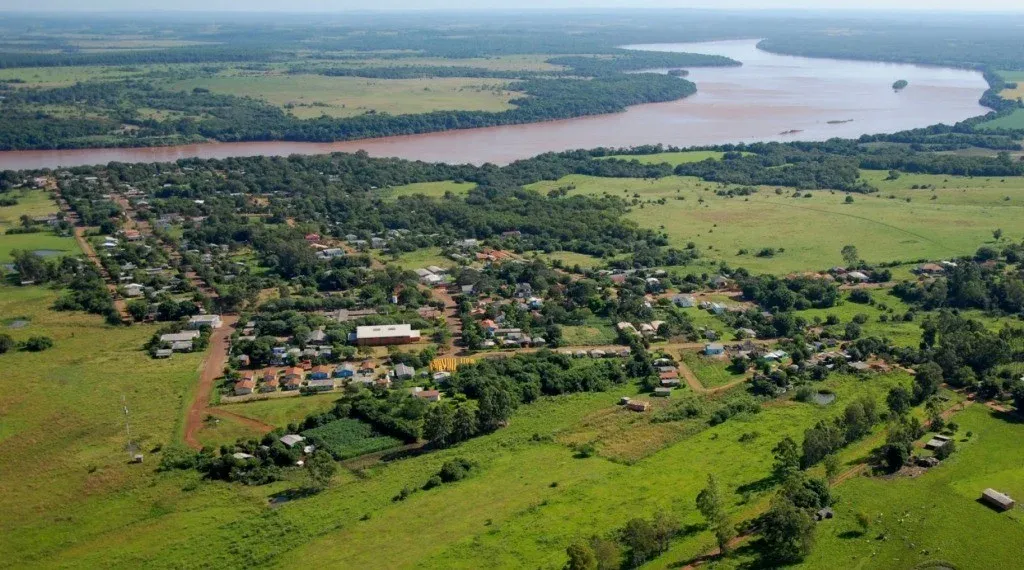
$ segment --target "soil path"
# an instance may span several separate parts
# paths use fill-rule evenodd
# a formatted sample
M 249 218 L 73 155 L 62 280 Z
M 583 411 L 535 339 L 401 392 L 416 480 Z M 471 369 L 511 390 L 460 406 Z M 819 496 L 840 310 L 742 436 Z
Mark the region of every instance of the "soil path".
M 113 280 L 110 274 L 102 264 L 100 259 L 93 247 L 86 238 L 86 227 L 76 226 L 74 229 L 74 237 L 79 246 L 86 256 L 97 268 L 105 282 L 114 304 L 123 322 L 131 322 L 131 318 L 127 310 L 125 300 L 119 296 L 116 285 Z
M 221 407 L 209 407 L 205 411 L 212 415 L 235 420 L 260 433 L 263 434 L 270 432 L 277 427 L 255 419 L 229 411 Z
M 215 380 L 223 375 L 223 370 L 228 358 L 229 341 L 238 316 L 222 316 L 222 327 L 215 330 L 211 336 L 208 353 L 203 363 L 198 389 L 188 412 L 185 425 L 184 440 L 186 444 L 195 449 L 199 449 L 203 446 L 196 437 L 204 418 L 207 413 L 217 413 L 208 405 Z M 218 415 L 237 417 L 232 412 L 226 412 Z M 247 422 L 253 422 L 262 426 L 266 424 L 247 418 Z M 225 410 L 216 410 L 221 413 Z

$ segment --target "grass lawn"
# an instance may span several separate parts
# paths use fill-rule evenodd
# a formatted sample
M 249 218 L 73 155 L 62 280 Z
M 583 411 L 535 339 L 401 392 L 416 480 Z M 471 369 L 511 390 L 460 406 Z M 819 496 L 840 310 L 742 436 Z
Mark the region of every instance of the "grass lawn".
M 689 177 L 670 177 L 654 181 L 589 177 L 578 174 L 529 186 L 542 192 L 572 184 L 577 192 L 595 195 L 607 194 L 638 201 L 627 216 L 642 226 L 667 232 L 673 246 L 682 247 L 693 240 L 706 259 L 692 268 L 702 272 L 721 260 L 754 272 L 783 273 L 829 267 L 842 263 L 840 251 L 847 243 L 857 246 L 862 256 L 870 262 L 940 258 L 971 253 L 991 238 L 992 229 L 1003 228 L 1009 240 L 1022 238 L 1017 221 L 1024 210 L 1024 178 L 975 178 L 905 175 L 894 181 L 884 181 L 885 173 L 865 171 L 864 176 L 882 189 L 873 195 L 855 195 L 853 204 L 844 203 L 845 193 L 813 190 L 810 198 L 793 198 L 791 188 L 777 195 L 774 188 L 763 188 L 753 196 L 729 198 L 714 194 L 721 186 Z M 754 256 L 763 247 L 785 248 L 771 259 Z M 932 190 L 911 190 L 911 185 L 936 184 L 936 200 L 931 200 Z
M 34 189 L 13 190 L 3 194 L 2 196 L 17 199 L 17 205 L 0 207 L 0 230 L 5 230 L 12 227 L 20 227 L 20 216 L 25 215 L 34 217 L 57 213 L 59 209 L 47 191 Z
M 1017 109 L 1010 114 L 978 124 L 978 128 L 983 129 L 994 129 L 998 128 L 1013 129 L 1020 129 L 1024 128 L 1024 109 Z
M 617 334 L 611 325 L 607 323 L 594 322 L 578 326 L 562 326 L 562 343 L 569 346 L 590 345 L 594 345 L 598 346 L 611 344 L 615 342 Z
M 706 388 L 712 388 L 724 385 L 744 377 L 746 373 L 737 373 L 731 370 L 729 360 L 703 356 L 693 353 L 685 352 L 680 355 L 683 361 Z
M 125 79 L 141 75 L 153 68 L 144 66 L 132 66 L 132 71 L 126 71 L 124 67 L 88 66 L 14 68 L 0 69 L 0 80 L 20 79 L 26 82 L 22 84 L 11 84 L 16 87 L 55 87 L 72 85 L 79 82 L 103 80 L 111 81 Z
M 3 233 L 9 228 L 21 226 L 19 219 L 23 214 L 32 217 L 45 215 L 57 212 L 58 208 L 47 192 L 40 190 L 20 190 L 5 194 L 17 198 L 18 202 L 15 206 L 0 207 L 0 262 L 7 262 L 11 260 L 11 251 L 16 249 L 25 250 L 51 250 L 55 255 L 76 254 L 80 252 L 73 238 L 55 236 L 48 228 L 38 233 L 7 235 Z
M 303 419 L 307 416 L 328 411 L 334 407 L 334 403 L 338 398 L 338 394 L 320 394 L 307 396 L 269 399 L 221 406 L 231 412 L 258 420 L 276 427 L 285 427 L 289 424 Z
M 80 254 L 80 252 L 74 238 L 57 236 L 45 231 L 40 233 L 5 235 L 0 235 L 0 262 L 7 262 L 11 260 L 11 251 L 16 249 L 21 250 L 49 250 L 54 255 Z
M 353 77 L 333 77 L 310 74 L 294 75 L 268 73 L 256 75 L 222 75 L 186 79 L 167 84 L 169 88 L 189 91 L 197 87 L 224 94 L 255 97 L 282 108 L 291 107 L 291 113 L 300 118 L 314 118 L 324 114 L 334 117 L 347 117 L 365 114 L 369 111 L 384 112 L 391 114 L 417 114 L 440 110 L 503 111 L 512 108 L 508 101 L 519 95 L 509 89 L 509 81 L 466 78 L 372 79 Z
M 460 196 L 466 195 L 469 191 L 476 187 L 476 183 L 458 183 L 454 181 L 441 181 L 435 182 L 416 183 L 393 187 L 384 191 L 389 199 L 395 199 L 402 196 L 422 195 L 434 198 L 443 198 L 447 192 Z
M 197 438 L 204 447 L 216 449 L 225 444 L 232 444 L 239 439 L 259 439 L 262 434 L 234 418 L 229 417 L 209 416 L 203 423 L 197 434 Z
M 381 260 L 386 264 L 393 264 L 405 269 L 410 270 L 420 268 L 425 268 L 431 265 L 435 265 L 445 268 L 450 268 L 456 265 L 455 261 L 441 254 L 441 248 L 437 247 L 427 247 L 415 251 L 399 253 L 397 259 L 387 254 L 381 255 Z
M 606 260 L 589 255 L 574 252 L 560 251 L 548 254 L 541 252 L 535 252 L 539 258 L 549 261 L 557 260 L 563 263 L 565 267 L 570 268 L 574 267 L 578 265 L 582 268 L 587 269 L 601 266 L 607 262 L 615 259 L 615 256 Z
M 536 54 L 511 54 L 507 55 L 473 58 L 461 58 L 455 59 L 439 57 L 404 57 L 400 59 L 386 59 L 370 55 L 363 59 L 349 60 L 345 62 L 345 66 L 360 67 L 389 67 L 422 66 L 465 67 L 482 68 L 497 71 L 561 71 L 565 67 L 546 63 L 553 56 Z M 337 61 L 327 61 L 325 65 L 338 66 Z M 352 52 L 362 56 L 363 52 Z
M 684 151 L 680 152 L 667 152 L 648 155 L 618 155 L 607 157 L 625 160 L 635 160 L 643 164 L 660 164 L 665 163 L 675 166 L 686 163 L 698 162 L 709 159 L 718 160 L 722 159 L 725 153 L 714 151 Z
M 1024 421 L 1002 417 L 980 405 L 975 405 L 954 417 L 960 427 L 956 453 L 940 466 L 916 478 L 856 478 L 842 485 L 835 520 L 819 527 L 816 545 L 810 557 L 802 566 L 809 568 L 910 568 L 930 560 L 949 561 L 948 568 L 991 568 L 1008 567 L 1008 553 L 1024 550 L 1024 512 L 1019 508 L 1007 513 L 999 513 L 978 502 L 984 488 L 993 487 L 1016 498 L 1024 495 L 1024 451 L 1017 443 L 1024 434 Z M 867 513 L 873 522 L 867 532 L 861 535 L 855 519 L 857 512 Z M 969 431 L 974 433 L 969 439 L 964 435 Z
M 97 532 L 105 533 L 151 517 L 155 498 L 150 486 L 159 454 L 150 453 L 154 447 L 175 440 L 202 356 L 179 354 L 168 360 L 153 360 L 140 348 L 158 326 L 110 327 L 98 316 L 49 310 L 59 293 L 42 287 L 0 287 L 0 323 L 22 318 L 30 322 L 24 327 L 2 329 L 19 341 L 36 334 L 52 337 L 55 347 L 41 353 L 12 352 L 0 356 L 0 368 L 11 373 L 0 375 L 0 491 L 19 500 L 8 503 L 0 514 L 0 530 L 6 538 L 0 542 L 0 558 L 22 568 L 42 553 L 70 548 L 74 542 Z M 146 453 L 146 466 L 128 465 L 122 396 L 129 406 L 133 437 Z M 148 498 L 139 501 L 129 498 L 137 492 Z
M 887 337 L 898 346 L 918 347 L 921 337 L 920 323 L 924 315 L 920 315 L 913 321 L 903 321 L 902 316 L 911 308 L 898 298 L 890 294 L 888 290 L 867 290 L 870 297 L 876 301 L 875 305 L 855 303 L 849 300 L 849 293 L 842 293 L 843 302 L 833 307 L 824 309 L 809 309 L 795 313 L 811 322 L 816 317 L 824 321 L 830 314 L 840 319 L 840 329 L 846 324 L 852 322 L 855 316 L 859 314 L 867 315 L 868 321 L 861 325 L 863 336 Z M 889 318 L 888 322 L 880 322 L 879 317 L 884 314 Z M 889 310 L 882 310 L 883 305 Z
M 1014 89 L 1006 89 L 1001 92 L 1000 96 L 1005 99 L 1014 100 L 1024 97 L 1024 72 L 1018 71 L 1000 71 L 999 74 L 1003 77 L 1006 82 L 1017 83 L 1017 87 Z

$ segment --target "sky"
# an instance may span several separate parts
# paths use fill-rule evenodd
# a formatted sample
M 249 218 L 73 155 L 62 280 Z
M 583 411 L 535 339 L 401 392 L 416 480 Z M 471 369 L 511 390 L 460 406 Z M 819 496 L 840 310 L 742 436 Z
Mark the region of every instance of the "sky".
M 732 9 L 887 10 L 971 11 L 978 12 L 1024 12 L 1024 0 L 900 0 L 517 0 L 511 4 L 506 0 L 374 0 L 370 2 L 363 0 L 73 0 L 0 0 L 0 11 L 38 12 L 43 11 L 115 11 L 138 12 L 154 10 L 170 11 L 333 12 L 379 10 L 405 11 L 409 10 L 570 9 L 599 8 L 677 8 Z

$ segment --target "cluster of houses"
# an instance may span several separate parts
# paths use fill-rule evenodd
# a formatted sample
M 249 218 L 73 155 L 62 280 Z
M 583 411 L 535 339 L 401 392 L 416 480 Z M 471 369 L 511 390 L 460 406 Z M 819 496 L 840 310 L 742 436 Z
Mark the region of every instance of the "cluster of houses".
M 659 358 L 652 363 L 657 368 L 659 376 L 659 386 L 655 388 L 653 395 L 657 397 L 670 397 L 673 389 L 679 387 L 681 384 L 680 374 L 675 362 L 668 358 Z
M 539 335 L 533 335 L 519 327 L 509 326 L 504 307 L 513 305 L 522 312 L 530 312 L 537 317 L 545 302 L 540 298 L 534 295 L 532 287 L 529 283 L 518 283 L 515 288 L 513 300 L 495 301 L 487 299 L 478 299 L 470 313 L 473 317 L 482 317 L 488 314 L 488 308 L 493 309 L 494 318 L 483 318 L 478 322 L 486 338 L 481 344 L 482 348 L 512 348 L 543 347 L 548 343 L 547 339 Z
M 652 338 L 658 336 L 658 331 L 661 325 L 665 324 L 665 321 L 653 321 L 645 323 L 640 323 L 635 326 L 632 323 L 623 321 L 616 324 L 616 329 L 623 334 L 635 336 L 642 336 L 648 338 Z
M 577 351 L 567 350 L 559 351 L 560 354 L 577 358 L 591 358 L 595 359 L 610 358 L 625 358 L 630 356 L 632 350 L 628 347 L 621 347 L 613 349 L 607 349 L 575 350 Z
M 154 353 L 155 358 L 168 358 L 175 352 L 191 352 L 194 347 L 194 342 L 199 339 L 203 328 L 217 329 L 222 325 L 221 316 L 212 314 L 191 316 L 184 330 L 178 332 L 162 334 L 159 338 L 160 347 Z
M 407 381 L 418 377 L 414 367 L 401 363 L 396 364 L 389 369 L 382 369 L 373 359 L 360 362 L 347 362 L 336 365 L 313 365 L 307 361 L 297 366 L 243 371 L 232 386 L 232 396 L 248 396 L 254 394 L 268 394 L 278 392 L 302 392 L 306 393 L 329 392 L 349 384 L 387 388 L 391 388 L 395 381 Z M 434 390 L 426 390 L 421 387 L 414 387 L 409 390 L 416 397 L 429 401 L 438 401 L 441 397 L 440 391 Z M 451 375 L 446 373 L 443 377 L 438 374 L 433 375 L 436 382 L 442 383 Z
M 434 265 L 425 268 L 421 268 L 414 270 L 422 284 L 430 287 L 434 287 L 446 285 L 449 280 L 447 269 Z

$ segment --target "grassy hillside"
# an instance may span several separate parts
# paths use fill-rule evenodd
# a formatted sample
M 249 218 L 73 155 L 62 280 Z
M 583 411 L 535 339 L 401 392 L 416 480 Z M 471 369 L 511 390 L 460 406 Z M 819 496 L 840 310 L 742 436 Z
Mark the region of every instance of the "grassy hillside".
M 971 253 L 983 242 L 990 240 L 993 229 L 1002 228 L 1009 239 L 1021 239 L 1016 221 L 1024 210 L 1024 179 L 970 178 L 949 176 L 905 175 L 894 181 L 885 180 L 885 172 L 864 172 L 863 177 L 881 190 L 877 194 L 853 195 L 853 203 L 847 203 L 843 192 L 811 191 L 794 198 L 794 189 L 761 188 L 751 196 L 723 197 L 715 193 L 724 187 L 689 177 L 670 177 L 658 180 L 616 179 L 572 175 L 559 180 L 534 184 L 530 187 L 542 191 L 574 184 L 575 192 L 596 195 L 606 194 L 637 201 L 628 216 L 641 226 L 666 231 L 672 245 L 682 247 L 692 240 L 709 262 L 723 261 L 758 272 L 785 273 L 830 267 L 843 263 L 839 252 L 847 243 L 857 246 L 863 258 L 873 262 L 946 257 Z M 785 248 L 772 258 L 755 256 L 764 247 Z M 935 186 L 935 190 L 911 188 L 915 186 Z

